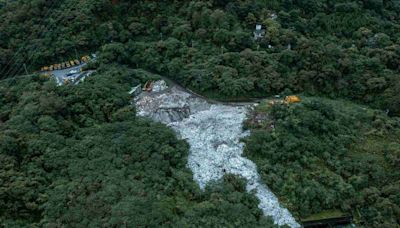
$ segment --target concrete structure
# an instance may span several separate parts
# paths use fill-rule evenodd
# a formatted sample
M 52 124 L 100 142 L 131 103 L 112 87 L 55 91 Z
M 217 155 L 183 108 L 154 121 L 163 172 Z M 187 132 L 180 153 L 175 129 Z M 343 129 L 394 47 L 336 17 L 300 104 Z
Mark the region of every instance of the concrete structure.
M 254 39 L 257 40 L 258 40 L 264 37 L 265 33 L 265 29 L 262 29 L 262 25 L 258 24 L 257 23 L 256 28 L 253 34 L 254 34 Z
M 132 88 L 129 93 L 130 95 L 134 97 L 138 95 L 142 92 L 141 85 L 140 83 L 139 85 L 136 85 L 138 86 Z

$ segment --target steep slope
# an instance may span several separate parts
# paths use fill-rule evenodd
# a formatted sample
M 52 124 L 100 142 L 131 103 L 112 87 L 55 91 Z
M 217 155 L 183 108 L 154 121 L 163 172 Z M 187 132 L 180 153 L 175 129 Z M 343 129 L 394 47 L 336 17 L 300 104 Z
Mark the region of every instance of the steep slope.
M 159 124 L 137 117 L 128 95 L 130 85 L 139 83 L 147 78 L 142 74 L 122 67 L 107 66 L 80 85 L 57 87 L 55 82 L 44 77 L 36 76 L 29 78 L 9 80 L 0 84 L 0 227 L 44 227 L 48 226 L 85 227 L 115 226 L 180 227 L 219 226 L 226 227 L 239 226 L 262 227 L 275 227 L 270 219 L 262 215 L 262 211 L 257 208 L 258 200 L 246 192 L 245 181 L 231 175 L 202 191 L 193 180 L 191 171 L 186 167 L 189 146 L 183 141 L 176 138 L 174 132 Z
M 389 115 L 398 115 L 400 111 L 399 94 L 400 82 L 398 78 L 400 67 L 400 33 L 400 3 L 395 0 L 344 1 L 340 0 L 309 0 L 305 1 L 283 0 L 187 1 L 136 1 L 120 0 L 116 5 L 110 0 L 96 1 L 92 0 L 34 1 L 19 0 L 10 2 L 0 10 L 0 78 L 24 73 L 24 62 L 31 73 L 41 67 L 76 57 L 76 53 L 103 52 L 103 62 L 117 62 L 167 75 L 184 85 L 201 92 L 221 98 L 241 98 L 270 95 L 288 91 L 351 99 L 384 110 L 389 110 Z M 254 40 L 253 33 L 257 23 L 266 31 L 262 38 Z
M 239 141 L 250 132 L 243 132 L 242 124 L 246 118 L 246 114 L 250 108 L 249 106 L 230 106 L 218 104 L 210 104 L 202 98 L 200 98 L 181 90 L 179 87 L 174 86 L 162 92 L 142 93 L 135 101 L 138 111 L 138 115 L 151 117 L 153 120 L 165 123 L 176 131 L 180 138 L 187 140 L 190 146 L 190 151 L 188 159 L 188 166 L 193 172 L 194 179 L 203 190 L 208 185 L 218 181 L 222 179 L 224 175 L 231 174 L 237 175 L 246 179 L 247 183 L 246 189 L 250 192 L 254 193 L 260 201 L 258 206 L 261 208 L 266 216 L 271 216 L 275 223 L 282 226 L 287 225 L 291 227 L 300 227 L 287 209 L 281 207 L 276 197 L 260 180 L 255 164 L 242 156 L 243 144 Z
M 400 118 L 390 118 L 382 112 L 353 104 L 349 102 L 317 98 L 306 98 L 302 103 L 293 105 L 275 105 L 271 107 L 267 104 L 262 105 L 256 110 L 254 115 L 269 117 L 257 123 L 250 121 L 248 125 L 253 133 L 246 140 L 245 155 L 255 162 L 259 168 L 262 179 L 273 191 L 287 208 L 299 218 L 305 218 L 311 214 L 337 209 L 352 215 L 356 224 L 365 227 L 397 227 L 400 223 L 400 210 L 399 206 L 400 178 L 399 166 L 400 150 Z

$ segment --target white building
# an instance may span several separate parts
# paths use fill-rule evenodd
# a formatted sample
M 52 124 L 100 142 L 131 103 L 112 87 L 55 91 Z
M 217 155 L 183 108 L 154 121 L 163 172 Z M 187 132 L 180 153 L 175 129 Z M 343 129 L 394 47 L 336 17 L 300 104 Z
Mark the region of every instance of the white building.
M 257 23 L 256 28 L 253 34 L 254 34 L 254 39 L 257 40 L 258 40 L 264 37 L 265 33 L 265 29 L 262 29 L 262 25 L 258 24 Z

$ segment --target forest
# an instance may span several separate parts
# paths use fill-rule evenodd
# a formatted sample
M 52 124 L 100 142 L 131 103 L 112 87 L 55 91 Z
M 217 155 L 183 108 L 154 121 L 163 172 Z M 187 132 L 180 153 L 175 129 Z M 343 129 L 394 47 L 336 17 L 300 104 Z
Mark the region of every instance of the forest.
M 186 168 L 188 145 L 183 141 L 177 139 L 173 131 L 164 126 L 135 116 L 135 110 L 130 105 L 129 90 L 131 83 L 137 83 L 147 78 L 134 71 L 122 67 L 108 66 L 98 70 L 96 77 L 76 86 L 66 86 L 58 87 L 53 80 L 38 76 L 22 80 L 12 80 L 0 84 L 0 223 L 2 227 L 59 227 L 60 225 L 68 227 L 145 227 L 190 227 L 209 226 L 230 227 L 234 226 L 263 227 L 274 227 L 272 220 L 264 216 L 258 207 L 258 199 L 246 192 L 244 181 L 238 177 L 226 175 L 222 181 L 209 186 L 203 193 L 193 179 L 191 171 Z
M 223 99 L 239 99 L 264 96 L 288 91 L 335 98 L 341 97 L 388 111 L 391 116 L 400 115 L 400 82 L 398 78 L 400 62 L 400 2 L 396 0 L 374 0 L 356 1 L 334 0 L 259 0 L 233 1 L 219 0 L 197 1 L 154 1 L 66 0 L 62 1 L 48 0 L 20 0 L 3 2 L 0 12 L 0 58 L 1 78 L 25 73 L 22 65 L 26 64 L 30 72 L 37 70 L 42 66 L 73 57 L 78 53 L 97 52 L 103 53 L 103 62 L 116 62 L 136 68 L 142 68 L 168 76 L 197 91 Z M 256 41 L 253 36 L 256 23 L 262 25 L 266 33 L 264 37 Z
M 300 218 L 326 211 L 339 210 L 353 215 L 355 223 L 362 227 L 397 227 L 400 223 L 400 154 L 400 118 L 390 118 L 382 112 L 353 104 L 345 101 L 316 98 L 306 98 L 303 103 L 294 105 L 278 104 L 271 106 L 267 104 L 260 105 L 255 112 L 259 114 L 266 114 L 271 117 L 259 124 L 249 123 L 245 125 L 252 130 L 252 135 L 245 139 L 246 145 L 245 154 L 256 163 L 263 179 L 279 198 L 282 203 Z
M 400 1 L 396 0 L 192 0 L 184 1 L 162 0 L 0 0 L 0 115 L 0 225 L 7 227 L 97 227 L 101 224 L 112 227 L 132 226 L 205 227 L 273 227 L 273 222 L 257 208 L 257 199 L 245 191 L 245 182 L 240 177 L 229 176 L 202 192 L 193 180 L 191 172 L 185 166 L 189 146 L 166 127 L 135 116 L 135 110 L 127 93 L 133 84 L 143 83 L 153 74 L 163 75 L 201 94 L 214 99 L 238 101 L 276 95 L 300 94 L 306 98 L 303 103 L 294 105 L 261 106 L 257 111 L 270 117 L 259 126 L 248 125 L 252 135 L 244 140 L 246 146 L 245 155 L 257 164 L 263 180 L 298 219 L 325 210 L 338 209 L 354 216 L 355 223 L 362 227 L 397 227 L 400 223 L 400 176 L 399 172 L 400 150 Z M 93 77 L 79 85 L 57 87 L 55 82 L 37 74 L 26 76 L 25 67 L 29 74 L 36 73 L 43 66 L 75 58 L 90 53 L 97 53 L 97 62 L 88 67 L 98 70 Z M 253 34 L 257 23 L 266 31 L 262 38 L 254 39 Z

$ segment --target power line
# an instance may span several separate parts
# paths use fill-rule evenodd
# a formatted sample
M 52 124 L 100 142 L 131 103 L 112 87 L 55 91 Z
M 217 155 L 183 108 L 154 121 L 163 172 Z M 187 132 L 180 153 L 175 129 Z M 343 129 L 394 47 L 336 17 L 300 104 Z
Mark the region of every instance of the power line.
M 6 72 L 5 76 L 9 75 L 11 72 L 11 75 L 14 75 L 20 72 L 21 70 L 21 63 L 18 64 L 17 61 L 15 61 L 18 54 L 23 48 L 25 46 L 21 46 L 21 47 L 18 51 L 13 57 L 10 61 L 10 63 L 14 61 L 17 63 L 15 67 L 13 69 L 10 64 L 9 66 L 9 70 Z M 39 24 L 39 29 L 44 26 L 45 20 L 49 15 L 50 12 L 52 12 L 52 10 L 56 2 L 57 1 L 52 1 L 52 2 L 41 22 Z M 44 31 L 42 31 L 38 37 L 39 39 L 44 33 Z M 30 59 L 33 55 L 32 55 L 28 58 Z
M 17 79 L 31 77 L 37 74 L 30 74 L 28 75 L 22 75 L 8 78 L 0 80 L 0 84 L 11 80 L 15 80 Z
M 21 46 L 18 50 L 8 62 L 0 74 L 0 76 L 3 75 L 3 74 L 8 67 L 9 69 L 4 76 L 7 76 L 10 72 L 14 74 L 20 72 L 21 69 L 17 69 L 19 68 L 17 67 L 12 68 L 11 63 L 15 61 L 17 57 L 22 50 L 24 46 Z M 56 1 L 52 1 L 52 2 L 49 8 L 43 18 L 40 22 L 38 27 L 40 28 L 45 24 L 45 20 L 49 15 L 55 5 Z M 44 32 L 43 30 L 39 36 L 40 38 L 44 33 Z M 33 55 L 29 57 L 31 58 Z M 16 65 L 18 66 L 18 64 Z
M 48 29 L 43 30 L 38 38 L 41 38 L 42 35 L 45 34 L 51 30 L 58 25 L 55 23 L 54 23 L 50 26 L 52 27 L 46 28 Z M 32 59 L 32 57 L 36 54 L 38 53 L 35 52 L 29 56 L 26 61 L 26 63 L 29 63 Z M 24 69 L 22 68 L 15 67 L 17 68 L 14 68 L 17 70 L 16 73 L 14 69 L 13 75 L 14 75 L 22 71 Z M 61 20 L 63 16 L 62 14 L 58 14 L 60 15 L 56 18 L 55 17 L 55 22 L 57 22 L 60 18 Z M 76 54 L 77 53 L 76 51 L 76 47 L 75 50 Z M 21 65 L 19 66 L 21 67 Z
M 22 52 L 22 50 L 24 46 L 21 46 L 18 50 L 8 62 L 6 65 L 6 66 L 0 75 L 2 75 L 4 72 L 4 70 L 10 67 L 6 74 L 4 75 L 8 75 L 10 72 L 12 68 L 10 64 L 15 61 L 15 59 L 18 55 L 21 50 Z M 39 24 L 39 28 L 41 28 L 44 24 L 45 20 L 51 11 L 52 7 L 53 8 L 56 1 L 52 1 L 51 5 L 50 6 L 45 15 Z
M 14 69 L 12 65 L 21 61 L 20 57 L 22 56 L 18 54 L 23 50 L 23 49 L 25 45 L 21 45 L 21 46 L 18 50 L 8 62 L 4 68 L 0 75 L 2 75 L 7 76 L 10 72 L 14 74 L 16 69 L 16 66 Z M 43 18 L 40 24 L 39 23 L 39 28 L 41 28 L 43 26 L 44 18 L 48 16 L 48 14 L 51 10 L 51 8 L 49 8 L 49 9 L 46 13 L 45 17 L 43 17 Z M 8 68 L 8 70 L 4 75 L 4 73 L 7 68 Z M 15 63 L 13 64 L 12 63 L 13 61 Z M 52 6 L 54 3 L 53 1 Z M 18 57 L 20 58 L 17 58 Z

